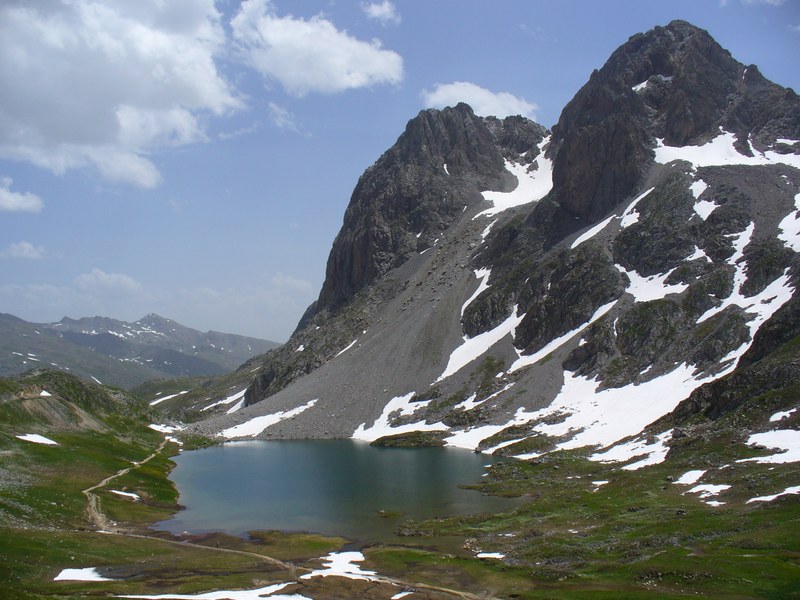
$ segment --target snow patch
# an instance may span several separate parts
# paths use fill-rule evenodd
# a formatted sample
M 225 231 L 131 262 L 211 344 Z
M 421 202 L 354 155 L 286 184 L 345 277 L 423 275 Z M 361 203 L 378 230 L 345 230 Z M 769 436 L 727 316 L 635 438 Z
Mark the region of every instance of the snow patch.
M 96 567 L 89 567 L 85 568 L 72 568 L 64 569 L 52 580 L 57 581 L 113 581 L 113 579 L 106 578 L 99 574 Z
M 632 201 L 620 217 L 620 227 L 624 229 L 639 221 L 639 214 L 636 208 L 639 202 L 650 194 L 655 188 L 651 187 Z
M 371 442 L 385 436 L 394 435 L 416 431 L 445 431 L 449 428 L 443 423 L 428 424 L 423 421 L 394 427 L 389 424 L 390 419 L 396 412 L 401 416 L 408 416 L 413 414 L 418 410 L 427 406 L 431 401 L 411 402 L 416 392 L 411 392 L 405 395 L 392 398 L 383 409 L 381 416 L 368 429 L 365 423 L 360 424 L 353 434 L 351 438 Z
M 287 583 L 274 584 L 256 589 L 248 590 L 222 590 L 218 591 L 194 594 L 137 595 L 125 595 L 117 597 L 147 600 L 262 600 L 267 597 L 271 600 L 310 600 L 306 597 L 298 594 L 282 595 L 273 595 L 277 592 L 292 584 L 292 582 Z
M 51 397 L 52 395 L 52 394 L 45 390 L 41 390 L 40 395 L 40 397 Z
M 550 342 L 542 348 L 531 355 L 525 356 L 521 355 L 509 368 L 508 373 L 512 373 L 522 368 L 535 364 L 560 347 L 593 323 L 601 318 L 611 310 L 617 304 L 616 300 L 598 308 L 589 320 L 577 328 L 562 335 Z
M 701 484 L 689 489 L 686 493 L 698 493 L 700 498 L 706 500 L 706 504 L 717 507 L 726 503 L 714 500 L 707 500 L 710 498 L 714 498 L 722 492 L 732 487 L 726 484 Z
M 571 449 L 587 446 L 598 446 L 605 448 L 627 437 L 639 434 L 647 425 L 671 411 L 696 388 L 708 380 L 693 377 L 693 366 L 682 364 L 670 372 L 643 383 L 598 391 L 599 382 L 582 376 L 565 373 L 565 381 L 561 390 L 549 407 L 529 413 L 519 410 L 514 420 L 515 424 L 539 421 L 532 431 L 554 437 L 571 436 L 557 445 L 556 449 Z M 557 416 L 564 417 L 559 423 L 545 423 Z M 532 458 L 536 455 L 521 455 L 517 458 Z
M 476 277 L 479 281 L 479 285 L 476 290 L 462 306 L 460 315 L 463 317 L 466 308 L 484 291 L 489 288 L 488 280 L 492 271 L 487 268 L 482 268 L 474 271 Z
M 795 408 L 788 411 L 783 411 L 777 412 L 770 416 L 769 422 L 777 422 L 789 417 L 799 409 Z
M 464 342 L 451 353 L 447 366 L 444 371 L 437 379 L 437 383 L 454 374 L 487 351 L 495 344 L 508 335 L 514 336 L 515 329 L 522 321 L 525 315 L 518 315 L 518 309 L 516 305 L 512 314 L 502 323 L 493 329 L 471 338 L 464 336 Z
M 185 390 L 179 392 L 175 394 L 168 395 L 157 399 L 150 402 L 150 406 L 154 406 L 171 399 L 188 393 L 190 390 Z
M 505 558 L 505 554 L 497 552 L 480 552 L 476 554 L 476 558 L 483 559 L 494 559 L 501 560 Z
M 790 213 L 780 222 L 779 227 L 780 231 L 778 237 L 788 247 L 796 252 L 800 252 L 800 192 L 795 197 L 795 211 Z
M 245 388 L 221 400 L 215 402 L 201 409 L 203 411 L 209 410 L 217 406 L 230 404 L 244 398 L 247 388 Z
M 695 199 L 699 199 L 703 192 L 708 188 L 708 184 L 702 179 L 697 179 L 690 185 L 690 189 L 692 192 Z
M 355 562 L 362 562 L 366 559 L 361 552 L 353 551 L 351 552 L 332 552 L 322 559 L 325 568 L 303 575 L 300 579 L 309 579 L 320 576 L 323 577 L 336 576 L 359 580 L 374 581 L 379 580 L 375 571 L 364 570 Z
M 258 416 L 238 425 L 228 428 L 217 434 L 218 437 L 224 437 L 229 439 L 248 436 L 253 437 L 257 436 L 269 427 L 281 421 L 294 417 L 311 408 L 315 405 L 318 399 L 314 399 L 303 405 L 288 411 L 280 411 L 273 414 Z
M 591 228 L 580 236 L 571 244 L 570 248 L 575 249 L 583 243 L 594 237 L 599 233 L 613 220 L 618 217 L 613 215 Z
M 749 437 L 747 443 L 751 445 L 759 445 L 772 449 L 781 451 L 773 455 L 738 460 L 737 463 L 749 462 L 753 462 L 761 464 L 784 464 L 800 461 L 800 431 L 789 429 L 782 429 L 753 434 Z
M 693 485 L 703 477 L 708 470 L 690 470 L 685 473 L 678 479 L 673 482 L 673 484 L 688 485 Z
M 689 287 L 685 284 L 676 284 L 668 285 L 664 282 L 672 273 L 674 269 L 666 273 L 653 275 L 648 277 L 644 277 L 640 275 L 634 270 L 628 271 L 622 266 L 616 263 L 617 270 L 627 276 L 630 282 L 625 291 L 632 295 L 636 302 L 646 302 L 665 298 L 669 294 L 680 294 Z
M 183 430 L 185 426 L 177 425 L 155 424 L 150 424 L 149 428 L 162 433 L 172 433 Z
M 17 435 L 16 437 L 21 440 L 44 445 L 59 445 L 58 443 L 50 439 L 45 437 L 38 434 L 26 434 L 22 435 Z
M 624 462 L 642 456 L 640 460 L 622 467 L 623 470 L 637 470 L 646 466 L 662 463 L 665 459 L 669 448 L 666 443 L 671 437 L 674 430 L 670 429 L 658 435 L 655 442 L 648 444 L 645 439 L 637 439 L 614 446 L 604 452 L 591 455 L 589 460 L 600 462 Z
M 493 203 L 493 207 L 477 214 L 474 218 L 485 216 L 493 216 L 508 209 L 540 200 L 549 193 L 553 186 L 552 177 L 552 161 L 546 158 L 541 150 L 551 141 L 549 135 L 539 145 L 540 152 L 534 162 L 538 167 L 534 170 L 528 171 L 528 165 L 523 165 L 506 160 L 505 165 L 507 170 L 518 179 L 518 185 L 514 190 L 506 193 L 491 191 L 482 192 L 484 199 Z
M 761 502 L 769 502 L 781 496 L 785 495 L 796 494 L 800 494 L 800 486 L 793 486 L 787 488 L 783 491 L 776 494 L 772 495 L 750 498 L 746 503 Z
M 354 346 L 358 340 L 357 338 L 356 340 L 354 340 L 347 346 L 338 353 L 337 352 L 336 357 L 340 356 L 346 352 Z
M 800 155 L 788 154 L 782 154 L 772 151 L 760 152 L 751 148 L 754 156 L 746 156 L 740 153 L 734 146 L 736 139 L 735 134 L 720 129 L 720 134 L 712 140 L 700 146 L 687 146 L 681 147 L 665 146 L 663 140 L 659 138 L 655 153 L 655 159 L 657 163 L 666 164 L 675 160 L 683 160 L 692 163 L 695 168 L 701 167 L 731 165 L 748 165 L 753 166 L 777 164 L 785 164 L 800 169 Z
M 117 495 L 129 498 L 135 501 L 140 501 L 141 497 L 137 494 L 129 492 L 126 492 L 118 490 L 109 490 L 109 492 Z

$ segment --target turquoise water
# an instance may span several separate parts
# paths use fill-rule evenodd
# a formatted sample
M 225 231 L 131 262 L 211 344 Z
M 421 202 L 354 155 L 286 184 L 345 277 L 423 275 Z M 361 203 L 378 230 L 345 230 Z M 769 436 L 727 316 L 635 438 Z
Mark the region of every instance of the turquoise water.
M 171 475 L 180 493 L 180 503 L 186 507 L 173 518 L 157 524 L 154 528 L 175 533 L 221 531 L 237 535 L 256 530 L 308 531 L 366 541 L 386 538 L 407 518 L 418 519 L 498 511 L 515 507 L 520 501 L 481 495 L 478 491 L 460 489 L 459 485 L 478 482 L 493 458 L 460 449 L 438 448 L 405 449 L 379 448 L 348 440 L 315 440 L 311 441 L 260 441 L 231 443 L 181 454 L 174 459 L 177 465 Z M 379 512 L 403 513 L 402 517 L 384 518 Z

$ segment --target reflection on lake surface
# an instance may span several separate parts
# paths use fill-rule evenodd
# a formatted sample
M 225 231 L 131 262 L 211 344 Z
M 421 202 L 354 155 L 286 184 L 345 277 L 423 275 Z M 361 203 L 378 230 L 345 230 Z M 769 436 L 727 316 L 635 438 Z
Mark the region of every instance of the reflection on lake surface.
M 445 448 L 397 449 L 373 447 L 349 440 L 311 440 L 307 441 L 260 441 L 231 443 L 181 454 L 174 459 L 177 465 L 171 476 L 180 493 L 180 503 L 187 508 L 171 519 L 157 524 L 155 528 L 175 533 L 221 531 L 238 535 L 255 530 L 310 531 L 362 540 L 386 538 L 407 518 L 418 519 L 508 510 L 520 501 L 487 496 L 473 490 L 463 490 L 458 486 L 479 481 L 487 465 L 498 460 L 464 450 Z M 379 512 L 404 514 L 399 518 L 383 518 Z

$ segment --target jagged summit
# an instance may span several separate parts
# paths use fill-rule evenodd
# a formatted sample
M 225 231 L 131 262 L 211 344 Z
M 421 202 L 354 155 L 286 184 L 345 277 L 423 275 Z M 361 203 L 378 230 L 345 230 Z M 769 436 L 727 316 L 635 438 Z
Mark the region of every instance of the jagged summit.
M 736 149 L 751 156 L 749 142 L 762 151 L 771 146 L 782 136 L 794 139 L 800 137 L 800 100 L 794 92 L 767 81 L 754 66 L 746 67 L 738 62 L 705 31 L 684 21 L 673 21 L 669 25 L 633 36 L 614 52 L 602 68 L 596 71 L 565 108 L 553 130 L 553 141 L 548 152 L 554 163 L 555 203 L 582 226 L 597 220 L 639 184 L 652 157 L 655 140 L 662 139 L 669 147 L 699 144 L 716 136 L 721 128 L 736 135 Z
M 548 133 L 545 128 L 521 117 L 498 119 L 477 117 L 468 105 L 462 103 L 453 108 L 423 110 L 410 122 L 394 146 L 383 155 L 359 179 L 345 213 L 343 225 L 334 243 L 327 264 L 325 280 L 314 312 L 338 307 L 366 285 L 406 261 L 409 255 L 430 248 L 466 206 L 472 206 L 483 201 L 479 191 L 489 189 L 507 189 L 512 185 L 505 169 L 505 158 L 530 163 L 536 158 L 538 145 Z
M 359 180 L 332 250 L 321 296 L 285 346 L 241 368 L 255 374 L 249 386 L 220 399 L 189 393 L 178 402 L 204 413 L 228 413 L 195 425 L 197 431 L 225 437 L 352 437 L 363 439 L 423 434 L 444 444 L 527 457 L 559 449 L 592 448 L 592 460 L 662 461 L 681 416 L 705 409 L 734 410 L 749 398 L 769 390 L 777 410 L 795 407 L 784 392 L 800 378 L 795 346 L 800 256 L 800 103 L 795 93 L 766 80 L 754 68 L 740 65 L 702 29 L 677 21 L 627 40 L 591 78 L 564 110 L 552 133 L 524 118 L 479 118 L 466 106 L 420 112 L 397 141 Z M 715 394 L 737 395 L 729 404 L 718 400 Z

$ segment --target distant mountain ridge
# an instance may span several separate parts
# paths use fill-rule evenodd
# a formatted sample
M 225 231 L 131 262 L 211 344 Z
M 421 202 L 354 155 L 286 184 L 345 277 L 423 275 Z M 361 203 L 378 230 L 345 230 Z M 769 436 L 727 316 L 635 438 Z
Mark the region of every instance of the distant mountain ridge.
M 56 323 L 38 324 L 26 322 L 11 315 L 0 315 L 1 346 L 0 375 L 14 375 L 36 367 L 56 367 L 112 385 L 131 387 L 152 379 L 163 378 L 220 375 L 233 370 L 251 357 L 277 347 L 277 343 L 249 337 L 211 331 L 203 333 L 152 313 L 133 323 L 102 317 L 72 319 L 66 317 Z

